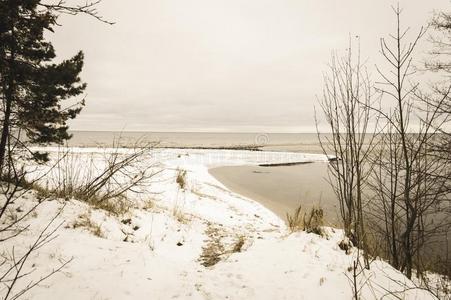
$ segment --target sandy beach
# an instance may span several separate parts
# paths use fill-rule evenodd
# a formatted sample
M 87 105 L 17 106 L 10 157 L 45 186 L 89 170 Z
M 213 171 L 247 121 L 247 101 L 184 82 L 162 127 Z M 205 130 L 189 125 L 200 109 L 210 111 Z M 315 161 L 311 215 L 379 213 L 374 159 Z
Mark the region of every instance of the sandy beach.
M 258 166 L 228 166 L 209 169 L 210 174 L 225 185 L 230 190 L 259 202 L 286 221 L 286 213 L 292 213 L 300 204 L 307 210 L 314 206 L 319 206 L 323 208 L 325 212 L 325 219 L 328 224 L 338 226 L 338 213 L 337 204 L 332 190 L 327 181 L 327 163 L 318 162 L 291 166 L 264 167 Z

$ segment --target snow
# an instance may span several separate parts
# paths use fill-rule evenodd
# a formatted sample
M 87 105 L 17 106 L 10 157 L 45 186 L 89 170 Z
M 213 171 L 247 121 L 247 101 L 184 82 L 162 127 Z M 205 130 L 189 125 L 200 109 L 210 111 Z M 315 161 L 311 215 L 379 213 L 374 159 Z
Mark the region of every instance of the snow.
M 149 154 L 147 164 L 158 172 L 140 194 L 129 195 L 134 207 L 123 216 L 116 216 L 73 199 L 54 199 L 43 202 L 37 209 L 36 214 L 25 219 L 30 226 L 20 237 L 2 245 L 5 251 L 25 251 L 43 227 L 62 209 L 52 226 L 64 223 L 57 231 L 57 237 L 32 255 L 26 265 L 27 270 L 36 270 L 28 277 L 20 281 L 17 291 L 31 280 L 36 280 L 68 261 L 64 268 L 24 295 L 30 299 L 352 299 L 351 266 L 358 252 L 355 248 L 348 255 L 337 246 L 343 238 L 343 231 L 326 227 L 327 237 L 300 232 L 290 234 L 284 222 L 273 213 L 258 203 L 230 191 L 208 173 L 208 168 L 215 166 L 310 161 L 328 161 L 324 155 L 270 152 L 223 150 L 156 149 Z M 415 288 L 412 282 L 381 260 L 375 260 L 359 279 L 363 299 L 434 299 L 428 292 Z M 87 169 L 87 161 L 104 159 L 104 154 L 115 150 L 88 148 L 72 148 L 70 154 L 82 157 L 77 166 Z M 29 192 L 14 203 L 14 211 L 24 211 L 36 202 L 36 193 Z M 186 170 L 187 188 L 181 189 L 175 180 L 178 170 Z M 58 148 L 40 149 L 50 151 L 54 159 L 58 155 Z M 240 240 L 244 242 L 239 252 L 234 249 Z M 210 258 L 219 258 L 217 264 L 208 264 Z

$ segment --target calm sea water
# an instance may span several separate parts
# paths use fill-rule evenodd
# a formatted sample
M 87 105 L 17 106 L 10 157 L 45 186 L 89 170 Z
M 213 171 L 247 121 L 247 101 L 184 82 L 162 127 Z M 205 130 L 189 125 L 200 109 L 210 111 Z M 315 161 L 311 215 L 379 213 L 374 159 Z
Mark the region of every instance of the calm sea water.
M 261 146 L 264 150 L 283 151 L 288 151 L 318 153 L 322 153 L 316 133 L 214 133 L 182 132 L 125 132 L 103 131 L 72 131 L 73 137 L 69 142 L 69 146 L 91 147 L 100 146 L 111 146 L 119 141 L 120 145 L 129 146 L 136 144 L 138 142 L 157 142 L 160 147 L 209 147 L 214 148 L 248 146 Z

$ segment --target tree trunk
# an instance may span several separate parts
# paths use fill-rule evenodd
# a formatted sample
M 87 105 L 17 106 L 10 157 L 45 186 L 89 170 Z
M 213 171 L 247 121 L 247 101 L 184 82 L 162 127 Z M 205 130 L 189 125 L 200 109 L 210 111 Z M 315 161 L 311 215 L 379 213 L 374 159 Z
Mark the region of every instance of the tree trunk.
M 7 77 L 8 85 L 4 84 L 5 108 L 4 116 L 0 141 L 0 177 L 4 175 L 3 172 L 4 167 L 7 148 L 8 139 L 10 134 L 10 123 L 13 99 L 15 94 L 15 82 L 14 78 L 15 62 L 16 56 L 14 43 L 15 39 L 15 24 L 14 20 L 16 19 L 15 10 L 11 8 L 10 12 L 10 16 L 11 40 L 11 45 L 10 54 L 7 72 L 9 73 Z

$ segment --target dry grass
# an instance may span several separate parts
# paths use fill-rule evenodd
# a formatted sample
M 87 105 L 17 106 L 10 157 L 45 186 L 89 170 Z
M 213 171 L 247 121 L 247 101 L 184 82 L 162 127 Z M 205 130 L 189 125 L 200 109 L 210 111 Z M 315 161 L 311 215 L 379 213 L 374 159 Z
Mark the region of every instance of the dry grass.
M 185 189 L 186 185 L 186 174 L 187 174 L 186 170 L 178 170 L 176 180 L 176 182 L 182 190 Z
M 179 206 L 174 206 L 172 213 L 175 218 L 179 223 L 184 224 L 188 224 L 192 221 L 191 220 L 182 210 Z
M 324 235 L 324 231 L 322 227 L 323 225 L 324 227 L 324 213 L 322 208 L 318 208 L 314 207 L 310 210 L 310 213 L 306 216 L 304 216 L 304 230 L 309 233 L 314 233 L 322 236 Z
M 234 253 L 242 252 L 244 246 L 246 242 L 246 237 L 243 235 L 234 236 L 237 238 L 231 243 L 225 242 L 224 239 L 227 239 L 228 234 L 224 230 L 223 228 L 211 224 L 210 223 L 205 232 L 209 239 L 205 241 L 205 244 L 202 248 L 202 252 L 199 258 L 200 263 L 205 267 L 209 267 L 215 265 L 223 259 L 229 256 Z
M 209 238 L 204 247 L 202 247 L 202 252 L 199 259 L 200 263 L 205 267 L 209 267 L 215 265 L 221 260 L 221 256 L 225 253 L 225 249 L 223 243 L 222 245 L 221 239 L 224 237 L 219 228 L 211 226 L 209 226 L 205 232 Z
M 76 199 L 117 215 L 121 215 L 132 207 L 127 199 L 130 193 L 143 193 L 154 175 L 158 173 L 148 158 L 150 148 L 145 145 L 131 149 L 124 153 L 118 146 L 111 152 L 88 154 L 81 154 L 74 152 L 69 148 L 63 148 L 55 154 L 55 164 L 49 171 L 48 176 L 39 181 L 39 184 L 34 184 L 32 188 L 36 190 L 40 198 L 47 198 Z
M 51 189 L 47 187 L 44 187 L 38 184 L 34 184 L 33 188 L 37 193 L 37 199 L 50 199 L 52 198 L 69 200 L 70 199 L 74 199 L 85 202 L 95 208 L 103 210 L 116 216 L 120 216 L 125 214 L 130 211 L 132 206 L 130 201 L 124 196 L 118 196 L 114 198 L 110 198 L 106 199 L 99 198 L 95 195 L 88 197 L 82 193 L 78 193 L 76 189 Z
M 147 200 L 145 200 L 142 207 L 143 209 L 149 211 L 154 209 L 155 207 L 155 202 L 153 200 L 149 199 Z
M 294 215 L 291 215 L 287 213 L 287 221 L 291 232 L 301 231 L 304 230 L 303 224 L 303 220 L 302 207 L 300 204 L 298 207 L 293 214 Z
M 119 197 L 121 198 L 110 199 L 102 201 L 95 201 L 88 203 L 90 204 L 94 207 L 100 209 L 101 209 L 112 214 L 113 215 L 117 216 L 121 216 L 129 212 L 132 206 L 130 202 L 124 197 Z
M 302 207 L 300 204 L 299 206 L 292 215 L 287 213 L 287 220 L 289 228 L 291 232 L 301 231 L 305 231 L 308 233 L 314 233 L 323 236 L 324 232 L 322 226 L 324 226 L 324 213 L 322 208 L 313 207 L 308 214 L 302 211 Z
M 38 184 L 39 183 L 34 183 L 32 187 L 33 190 L 36 191 L 36 196 L 38 200 L 43 199 L 51 199 L 52 197 L 56 197 L 56 195 L 54 193 L 48 186 L 44 187 Z
M 241 252 L 246 240 L 245 236 L 244 235 L 240 235 L 234 244 L 232 250 L 230 250 L 234 253 L 239 252 Z
M 77 220 L 73 223 L 72 227 L 75 229 L 76 228 L 84 228 L 94 235 L 98 237 L 104 237 L 100 225 L 96 224 L 97 223 L 92 222 L 91 218 L 90 213 L 85 213 L 81 215 L 80 215 Z

